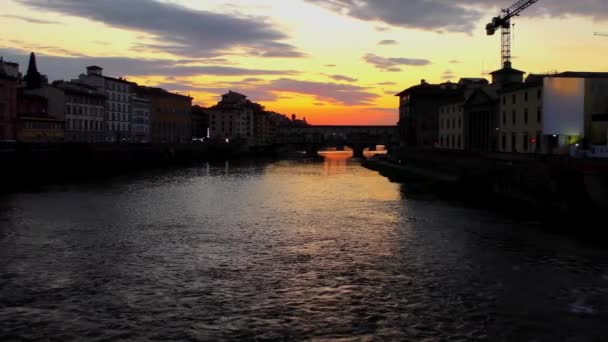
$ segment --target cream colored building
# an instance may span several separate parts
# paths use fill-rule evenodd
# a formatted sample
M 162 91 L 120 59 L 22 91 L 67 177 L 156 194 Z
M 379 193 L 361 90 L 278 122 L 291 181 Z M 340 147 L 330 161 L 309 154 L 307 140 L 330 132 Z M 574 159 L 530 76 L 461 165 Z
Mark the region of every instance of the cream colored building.
M 444 105 L 439 107 L 439 140 L 437 143 L 439 148 L 446 149 L 455 149 L 460 150 L 464 149 L 464 131 L 463 127 L 464 117 L 464 101 Z

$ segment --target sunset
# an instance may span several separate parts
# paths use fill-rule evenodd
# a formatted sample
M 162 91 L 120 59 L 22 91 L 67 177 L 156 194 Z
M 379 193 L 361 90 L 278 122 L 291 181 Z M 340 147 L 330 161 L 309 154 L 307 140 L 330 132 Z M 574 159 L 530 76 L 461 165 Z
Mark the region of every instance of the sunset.
M 0 307 L 0 341 L 454 341 L 608 341 L 608 0 L 0 0 Z
M 316 1 L 312 0 L 274 1 L 252 0 L 227 2 L 217 0 L 137 1 L 2 0 L 3 14 L 0 19 L 4 32 L 0 39 L 0 54 L 25 66 L 30 50 L 38 53 L 41 72 L 48 75 L 51 80 L 76 78 L 89 65 L 101 65 L 109 75 L 192 95 L 195 103 L 207 106 L 215 104 L 221 95 L 229 90 L 241 92 L 268 109 L 288 115 L 305 116 L 312 124 L 394 124 L 398 121 L 396 93 L 424 79 L 430 82 L 458 81 L 460 77 L 488 77 L 487 73 L 500 68 L 499 35 L 487 37 L 484 27 L 506 4 L 502 1 L 357 1 Z M 513 63 L 518 69 L 535 73 L 562 71 L 599 71 L 607 68 L 608 38 L 593 35 L 597 31 L 608 31 L 608 3 L 589 0 L 579 1 L 547 0 L 514 20 Z

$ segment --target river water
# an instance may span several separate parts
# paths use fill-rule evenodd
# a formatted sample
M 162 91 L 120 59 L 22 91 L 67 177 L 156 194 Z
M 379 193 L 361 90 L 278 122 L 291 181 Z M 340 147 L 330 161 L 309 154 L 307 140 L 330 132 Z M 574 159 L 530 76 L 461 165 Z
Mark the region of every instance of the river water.
M 0 198 L 0 340 L 54 339 L 59 341 L 172 340 L 287 340 L 524 341 L 608 341 L 608 253 L 602 249 L 544 231 L 537 223 L 444 201 L 411 192 L 409 186 L 393 183 L 340 154 L 331 154 L 323 161 L 240 162 L 152 172 L 101 183 L 51 187 L 39 192 L 15 194 Z

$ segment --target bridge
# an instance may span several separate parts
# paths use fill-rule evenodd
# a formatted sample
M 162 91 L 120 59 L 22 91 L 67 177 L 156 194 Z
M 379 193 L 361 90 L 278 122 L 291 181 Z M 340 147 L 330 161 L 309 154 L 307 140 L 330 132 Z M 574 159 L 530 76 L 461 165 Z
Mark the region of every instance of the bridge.
M 339 149 L 346 146 L 352 149 L 354 157 L 363 157 L 363 153 L 365 149 L 375 150 L 377 145 L 383 145 L 389 150 L 398 144 L 397 126 L 310 126 L 306 127 L 284 127 L 279 129 L 278 136 L 278 144 L 291 146 L 297 149 L 304 150 L 308 153 L 315 154 L 321 149 L 325 147 L 335 147 Z

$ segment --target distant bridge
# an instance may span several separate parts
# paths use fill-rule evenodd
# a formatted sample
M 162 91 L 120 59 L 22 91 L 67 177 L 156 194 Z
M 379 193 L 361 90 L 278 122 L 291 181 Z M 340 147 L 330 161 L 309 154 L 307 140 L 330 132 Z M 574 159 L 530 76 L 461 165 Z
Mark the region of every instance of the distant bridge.
M 286 145 L 290 145 L 300 149 L 305 150 L 309 153 L 315 153 L 324 147 L 335 147 L 340 148 L 346 146 L 352 149 L 354 157 L 362 157 L 365 149 L 375 150 L 377 145 L 383 145 L 389 150 L 398 144 L 397 126 L 310 126 L 308 127 L 285 127 L 279 129 L 278 140 L 279 144 Z

